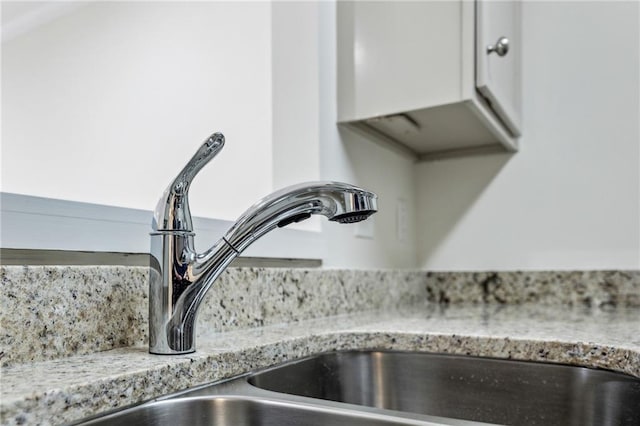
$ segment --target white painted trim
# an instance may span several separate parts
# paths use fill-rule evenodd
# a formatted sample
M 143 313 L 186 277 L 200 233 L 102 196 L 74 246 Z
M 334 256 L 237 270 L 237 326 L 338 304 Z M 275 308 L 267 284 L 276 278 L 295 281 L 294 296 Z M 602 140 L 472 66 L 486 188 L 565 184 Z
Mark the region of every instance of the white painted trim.
M 149 253 L 149 234 L 151 227 L 152 212 L 150 211 L 62 200 L 0 192 L 0 247 L 16 249 L 33 249 L 141 253 Z M 243 256 L 274 258 L 311 259 L 323 259 L 325 255 L 325 244 L 321 233 L 317 232 L 288 229 L 280 229 L 263 237 L 244 252 Z M 231 221 L 194 217 L 194 226 L 196 234 L 196 249 L 203 251 L 219 239 L 232 224 Z

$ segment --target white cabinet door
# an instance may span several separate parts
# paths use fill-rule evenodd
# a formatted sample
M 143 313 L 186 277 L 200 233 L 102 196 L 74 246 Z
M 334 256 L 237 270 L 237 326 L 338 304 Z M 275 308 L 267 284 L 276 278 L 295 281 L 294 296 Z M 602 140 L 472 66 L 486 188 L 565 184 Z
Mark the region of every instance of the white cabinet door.
M 519 0 L 500 1 L 488 0 L 476 0 L 476 41 L 476 86 L 481 95 L 489 102 L 491 107 L 515 137 L 519 136 L 521 128 L 520 94 L 521 34 L 521 5 Z M 504 49 L 504 44 L 508 44 L 508 49 Z

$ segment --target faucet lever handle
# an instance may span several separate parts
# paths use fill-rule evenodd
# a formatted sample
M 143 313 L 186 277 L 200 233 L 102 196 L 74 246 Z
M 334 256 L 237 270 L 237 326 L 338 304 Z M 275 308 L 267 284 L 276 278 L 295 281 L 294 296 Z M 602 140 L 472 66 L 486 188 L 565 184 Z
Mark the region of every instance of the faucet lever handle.
M 221 151 L 224 146 L 225 139 L 222 133 L 216 132 L 207 138 L 194 155 L 167 188 L 160 199 L 155 210 L 152 226 L 154 231 L 185 231 L 190 232 L 193 230 L 192 221 L 188 200 L 188 190 L 193 179 L 202 168 Z
M 191 182 L 197 173 L 212 159 L 221 151 L 224 145 L 225 139 L 222 133 L 217 132 L 208 137 L 181 171 L 173 182 L 174 190 L 177 193 L 186 192 Z

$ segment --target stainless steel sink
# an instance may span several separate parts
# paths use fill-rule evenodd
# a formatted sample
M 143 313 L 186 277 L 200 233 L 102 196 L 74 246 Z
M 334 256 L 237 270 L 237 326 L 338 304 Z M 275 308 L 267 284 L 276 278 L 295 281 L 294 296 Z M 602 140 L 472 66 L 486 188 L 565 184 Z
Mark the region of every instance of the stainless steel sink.
M 262 389 L 307 397 L 398 411 L 508 425 L 640 425 L 640 380 L 626 375 L 605 371 L 571 366 L 458 356 L 394 352 L 339 352 L 319 355 L 296 361 L 255 374 L 248 379 L 251 384 Z
M 236 396 L 212 397 L 180 398 L 147 404 L 84 423 L 82 425 L 103 426 L 137 425 L 172 426 L 188 425 L 193 426 L 205 425 L 226 426 L 281 426 L 294 425 L 323 426 L 383 426 L 426 425 L 430 423 L 416 422 L 368 413 L 361 413 L 353 411 L 332 409 L 324 407 L 268 399 Z
M 640 425 L 640 379 L 606 371 L 558 365 L 420 353 L 353 351 L 321 354 L 242 376 L 223 382 L 202 386 L 80 423 L 84 426 L 107 426 L 120 425 L 159 426 L 203 425 L 218 426 L 307 426 L 324 425 L 374 426 L 433 425 L 465 426 L 486 424 L 519 425 Z
M 480 423 L 428 416 L 412 413 L 397 413 L 372 407 L 354 406 L 332 401 L 320 400 L 268 391 L 254 387 L 247 382 L 247 374 L 227 381 L 201 386 L 109 414 L 95 417 L 76 424 L 78 426 L 118 426 L 122 425 L 149 426 L 305 426 L 433 426 L 441 425 L 460 426 L 480 425 Z

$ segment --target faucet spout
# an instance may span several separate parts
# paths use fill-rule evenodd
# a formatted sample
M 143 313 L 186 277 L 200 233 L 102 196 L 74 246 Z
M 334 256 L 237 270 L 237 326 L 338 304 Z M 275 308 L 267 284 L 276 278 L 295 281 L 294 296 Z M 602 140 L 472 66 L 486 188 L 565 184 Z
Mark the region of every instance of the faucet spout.
M 341 223 L 352 223 L 366 219 L 377 210 L 377 196 L 373 193 L 352 185 L 336 182 L 313 182 L 295 185 L 279 190 L 260 200 L 243 213 L 221 239 L 205 252 L 198 254 L 194 247 L 194 237 L 188 205 L 188 189 L 192 178 L 224 145 L 224 137 L 220 134 L 214 134 L 205 143 L 165 192 L 156 209 L 151 237 L 152 268 L 150 281 L 149 352 L 156 354 L 183 354 L 195 351 L 195 318 L 202 300 L 213 283 L 234 259 L 255 241 L 273 229 L 304 220 L 316 214 L 327 216 L 329 220 Z

